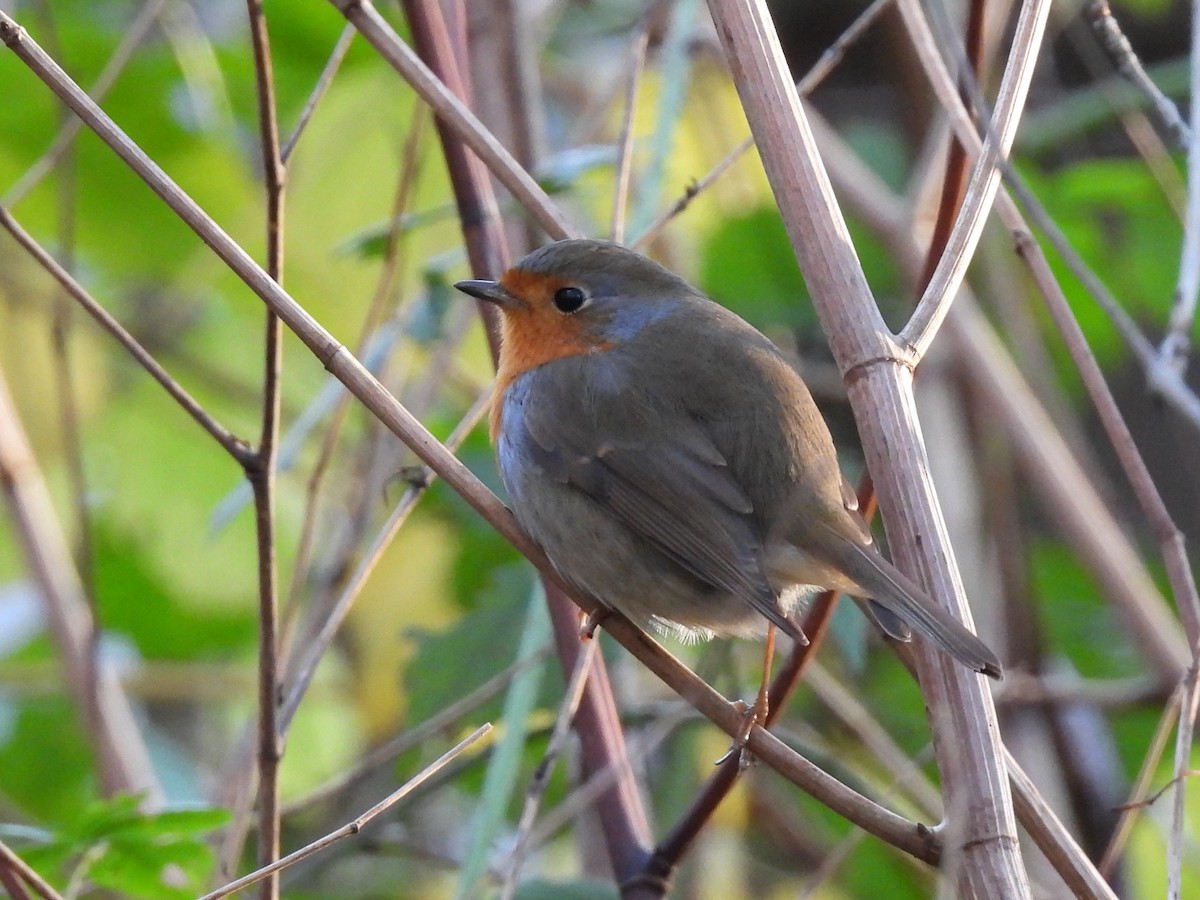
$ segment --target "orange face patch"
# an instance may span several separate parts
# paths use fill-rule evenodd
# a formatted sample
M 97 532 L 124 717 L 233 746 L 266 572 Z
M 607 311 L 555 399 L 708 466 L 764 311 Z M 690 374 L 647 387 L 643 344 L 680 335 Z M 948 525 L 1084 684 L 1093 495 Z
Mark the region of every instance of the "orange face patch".
M 491 433 L 494 440 L 500 429 L 501 403 L 504 392 L 512 381 L 527 371 L 560 358 L 605 351 L 611 348 L 611 344 L 587 333 L 584 317 L 565 314 L 554 307 L 553 298 L 557 290 L 570 284 L 568 280 L 510 268 L 499 280 L 503 287 L 520 302 L 502 306 L 502 339 L 500 360 L 490 416 Z

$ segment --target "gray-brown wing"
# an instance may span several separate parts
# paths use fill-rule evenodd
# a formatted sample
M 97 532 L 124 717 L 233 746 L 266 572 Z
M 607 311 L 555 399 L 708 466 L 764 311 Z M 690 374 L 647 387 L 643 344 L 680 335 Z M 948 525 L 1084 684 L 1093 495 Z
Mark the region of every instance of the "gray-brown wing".
M 740 598 L 792 636 L 798 636 L 798 629 L 783 613 L 761 565 L 761 539 L 754 526 L 752 504 L 699 424 L 682 412 L 664 417 L 656 411 L 637 409 L 630 397 L 592 395 L 582 400 L 578 412 L 570 416 L 552 415 L 549 410 L 562 408 L 559 404 L 530 402 L 524 410 L 524 420 L 538 464 L 548 475 L 576 488 L 699 580 Z M 571 386 L 559 381 L 560 391 Z

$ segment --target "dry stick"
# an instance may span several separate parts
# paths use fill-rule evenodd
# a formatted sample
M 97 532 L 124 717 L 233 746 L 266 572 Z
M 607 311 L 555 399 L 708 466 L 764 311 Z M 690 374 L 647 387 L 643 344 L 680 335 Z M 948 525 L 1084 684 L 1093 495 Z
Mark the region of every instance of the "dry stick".
M 1098 900 L 1116 900 L 1116 895 L 1097 869 L 1090 864 L 1085 853 L 1011 753 L 1006 751 L 1006 765 L 1014 786 L 1014 801 L 1022 824 L 1077 898 L 1094 898 Z
M 1148 577 L 1137 576 L 1138 585 L 1129 581 L 1130 573 L 1139 567 L 1134 552 L 1110 524 L 1102 503 L 1089 486 L 1081 500 L 1094 507 L 1086 523 L 1070 522 L 1077 539 L 1098 549 L 1091 565 L 1116 577 L 1110 584 L 1125 584 L 1130 588 L 1113 594 L 1131 614 L 1133 626 L 1143 645 L 1147 661 L 1160 672 L 1166 685 L 1173 685 L 1191 663 L 1192 653 L 1179 639 L 1169 612 Z M 940 102 L 949 115 L 957 136 L 972 153 L 979 153 L 981 142 L 961 102 L 937 49 L 918 0 L 899 0 L 913 46 Z M 1150 512 L 1162 502 L 1138 493 L 1139 501 L 1159 536 L 1179 607 L 1194 606 L 1195 589 L 1187 590 L 1191 579 L 1182 546 L 1168 517 Z M 997 200 L 997 210 L 1004 224 L 1017 235 L 1029 231 L 1010 196 L 1002 193 Z M 1155 371 L 1160 369 L 1152 349 L 1130 321 L 1131 330 L 1125 334 L 1153 380 Z M 1045 213 L 1034 218 L 1063 254 L 1074 253 Z M 1036 203 L 1023 186 L 1010 179 L 1009 186 L 1020 197 L 1027 210 L 1033 211 Z M 1091 290 L 1107 293 L 1086 268 L 1077 272 Z M 1200 401 L 1176 376 L 1173 383 L 1200 408 Z M 1127 318 L 1110 294 L 1101 304 L 1107 308 L 1109 304 Z M 1140 476 L 1132 481 L 1136 492 L 1145 481 Z M 1093 536 L 1087 532 L 1092 528 L 1105 533 Z M 1098 545 L 1101 538 L 1109 545 L 1102 551 Z M 1006 179 L 1013 178 L 1011 167 L 1006 167 Z M 1055 485 L 1052 493 L 1059 494 L 1061 485 Z M 1041 254 L 1036 243 L 1029 250 Z M 1185 612 L 1185 621 L 1197 617 Z M 1076 505 L 1073 497 L 1066 505 Z
M 644 22 L 636 34 L 630 53 L 631 57 L 629 74 L 626 89 L 620 135 L 618 141 L 619 152 L 616 170 L 615 186 L 611 219 L 611 240 L 615 243 L 622 243 L 624 239 L 628 196 L 631 178 L 634 141 L 634 122 L 638 92 L 644 70 L 648 40 L 647 26 Z
M 816 696 L 857 738 L 860 745 L 882 762 L 894 779 L 895 788 L 906 792 L 919 807 L 921 814 L 932 819 L 942 814 L 940 794 L 915 762 L 906 755 L 879 720 L 871 712 L 840 680 L 818 663 L 814 663 L 809 672 L 806 682 Z
M 976 155 L 974 165 L 955 225 L 940 260 L 911 318 L 899 335 L 899 341 L 910 346 L 917 361 L 927 352 L 961 284 L 980 238 L 1001 179 L 1000 161 L 1008 156 L 1024 106 L 1041 42 L 1050 5 L 1049 0 L 1026 0 L 1022 6 L 1012 43 L 1013 47 L 1001 83 L 991 127 L 981 152 Z
M 1184 688 L 1182 682 L 1173 693 L 1164 708 L 1127 800 L 1120 808 L 1121 812 L 1104 853 L 1096 867 L 1104 878 L 1110 877 L 1131 833 L 1137 814 L 1145 808 L 1150 785 L 1178 716 Z
M 790 77 L 764 1 L 710 0 L 709 4 L 783 219 L 832 349 L 847 382 L 870 471 L 874 476 L 897 566 L 924 581 L 936 601 L 951 604 L 955 614 L 969 621 L 969 611 L 928 470 L 912 393 L 912 370 L 905 365 L 903 349 L 892 339 L 873 300 Z M 927 704 L 949 809 L 957 811 L 963 859 L 959 889 L 964 896 L 1018 898 L 1029 896 L 1029 884 L 1020 855 L 994 707 L 980 678 L 923 644 L 914 654 Z
M 277 726 L 279 692 L 278 584 L 274 509 L 280 410 L 282 355 L 282 322 L 273 310 L 267 310 L 265 325 L 263 390 L 260 443 L 246 464 L 246 477 L 253 488 L 257 545 L 259 602 L 258 719 L 258 813 L 257 860 L 260 867 L 275 863 L 280 853 L 279 771 L 284 743 Z M 284 250 L 283 224 L 286 172 L 281 158 L 270 43 L 262 0 L 247 0 L 266 195 L 266 272 L 275 282 L 282 283 Z M 279 878 L 274 872 L 265 874 L 261 894 L 262 900 L 278 900 Z
M 274 877 L 280 870 L 320 852 L 338 841 L 356 834 L 373 819 L 385 812 L 414 791 L 492 729 L 491 723 L 485 723 L 411 779 L 403 786 L 347 824 L 298 850 L 260 869 L 203 896 L 199 900 L 218 900 L 268 877 Z
M 0 863 L 16 874 L 45 900 L 63 900 L 60 894 L 10 848 L 2 841 L 0 841 Z
M 1003 168 L 1006 185 L 1025 211 L 1109 318 L 1145 370 L 1150 387 L 1196 429 L 1200 430 L 1200 400 L 1174 368 L 1166 365 L 1130 315 L 1076 252 L 1058 226 L 1012 167 L 1005 162 Z M 974 153 L 978 153 L 981 143 L 975 127 L 959 100 L 954 81 L 947 71 L 925 17 L 919 0 L 898 0 L 899 9 L 904 18 L 909 37 L 940 104 L 947 113 L 956 135 Z M 1002 195 L 997 208 L 1001 216 L 1007 215 L 1012 207 L 1010 201 Z
M 579 707 L 592 665 L 598 654 L 599 640 L 590 640 L 578 656 L 544 754 L 531 778 L 516 831 L 516 838 L 510 853 L 500 893 L 501 900 L 511 900 L 515 893 L 520 873 L 529 845 L 530 834 L 556 761 L 562 750 L 570 727 Z
M 50 630 L 59 649 L 67 685 L 94 750 L 96 773 L 105 794 L 142 794 L 147 805 L 159 806 L 164 799 L 127 696 L 122 690 L 111 662 L 101 657 L 93 668 L 89 663 L 89 637 L 93 628 L 90 609 L 45 483 L 15 407 L 2 371 L 0 371 L 0 487 L 7 501 L 14 530 L 22 548 L 31 579 L 38 588 Z M 98 715 L 90 717 L 85 713 L 94 695 Z M 95 685 L 86 680 L 94 673 Z
M 100 110 L 6 13 L 0 12 L 0 39 L 73 109 L 258 296 L 277 313 L 326 368 L 347 386 L 379 420 L 433 469 L 551 582 L 558 585 L 558 577 L 540 549 L 532 542 L 503 504 L 362 366 L 360 362 L 291 297 Z M 751 733 L 746 746 L 758 758 L 841 815 L 901 849 L 926 861 L 936 861 L 940 854 L 939 839 L 927 829 L 886 810 L 836 780 L 757 727 Z M 737 735 L 744 721 L 737 709 L 636 626 L 614 612 L 605 619 L 606 630 L 652 672 L 730 736 Z M 595 606 L 584 598 L 573 598 L 585 612 L 595 612 Z
M 1084 334 L 1046 260 L 1029 232 L 1014 229 L 1015 248 L 1026 264 L 1044 300 L 1091 398 L 1111 444 L 1134 491 L 1142 510 L 1162 548 L 1170 581 L 1194 654 L 1200 646 L 1200 601 L 1191 569 L 1187 563 L 1183 534 L 1174 523 L 1139 451 Z
M 392 296 L 399 273 L 403 267 L 400 250 L 401 217 L 408 208 L 419 170 L 419 151 L 427 117 L 424 107 L 415 108 L 402 154 L 401 170 L 392 204 L 390 225 L 387 236 L 382 265 L 372 300 L 359 331 L 355 354 L 361 357 L 372 337 L 381 326 L 387 305 Z M 307 482 L 305 509 L 301 532 L 297 545 L 287 606 L 287 610 L 296 610 L 309 565 L 316 532 L 317 511 L 321 493 L 352 399 L 349 394 L 343 393 L 332 415 Z M 289 659 L 295 650 L 285 638 L 284 656 Z
M 1127 586 L 1124 593 L 1133 598 L 1155 595 L 1155 588 L 1126 541 L 1054 428 L 976 309 L 962 300 L 947 322 L 962 347 L 961 362 L 992 402 L 988 406 L 1002 415 L 1027 463 L 1031 475 L 1040 481 L 1041 492 L 1052 499 L 1052 510 L 1074 509 L 1074 515 L 1061 515 L 1064 527 L 1075 529 L 1077 540 L 1089 551 L 1095 567 L 1112 573 L 1111 578 Z M 1057 842 L 1053 830 L 1034 822 L 1029 829 L 1068 883 L 1090 882 L 1092 864 L 1080 854 L 1070 851 L 1074 844 Z M 916 248 L 906 247 L 909 231 L 901 230 L 886 188 L 879 184 L 870 194 L 873 205 L 859 211 L 894 245 L 901 257 L 915 258 Z M 832 156 L 840 161 L 835 171 L 845 177 L 842 167 L 849 149 L 843 148 Z M 1021 810 L 1032 810 L 1040 800 L 1026 795 L 1021 802 Z M 1017 778 L 1012 784 L 1018 792 L 1025 790 L 1026 784 Z M 873 207 L 887 207 L 884 215 Z M 1156 637 L 1158 629 L 1150 628 L 1149 634 Z M 1163 610 L 1162 603 L 1149 609 Z M 1167 651 L 1176 645 L 1166 642 Z M 1007 197 L 1000 195 L 1001 206 Z
M 124 29 L 121 40 L 88 92 L 98 103 L 106 96 L 148 34 L 151 26 L 166 6 L 166 0 L 147 0 L 132 22 Z M 69 117 L 62 125 L 48 149 L 24 174 L 0 202 L 9 207 L 16 206 L 56 166 L 59 159 L 70 148 L 83 123 L 75 117 Z
M 1179 274 L 1167 330 L 1159 346 L 1159 357 L 1169 366 L 1182 375 L 1186 370 L 1191 341 L 1190 335 L 1196 315 L 1198 297 L 1200 297 L 1200 141 L 1192 140 L 1187 143 L 1187 199 Z M 1191 96 L 1190 116 L 1193 123 L 1200 122 L 1200 11 L 1193 3 L 1190 70 Z M 1102 21 L 1115 22 L 1110 12 Z M 1107 13 L 1107 4 L 1101 0 L 1101 4 Z
M 379 53 L 432 108 L 440 120 L 455 132 L 553 238 L 580 236 L 580 231 L 566 219 L 553 201 L 520 164 L 495 139 L 467 107 L 400 38 L 367 0 L 329 0 Z
M 1186 793 L 1186 782 L 1193 772 L 1189 764 L 1198 707 L 1200 703 L 1200 671 L 1194 663 L 1183 683 L 1183 695 L 1176 737 L 1174 776 L 1173 780 L 1174 790 L 1171 827 L 1168 842 L 1168 888 L 1167 895 L 1170 900 L 1181 900 L 1183 855 L 1185 851 Z
M 458 211 L 470 269 L 475 277 L 494 277 L 504 270 L 509 262 L 506 240 L 497 200 L 487 171 L 480 160 L 439 115 L 436 123 Z M 470 87 L 467 74 L 459 69 L 440 0 L 405 0 L 404 7 L 418 53 L 428 63 L 431 72 L 454 96 L 465 104 L 470 103 Z M 493 364 L 499 359 L 499 314 L 494 304 L 477 301 L 476 307 L 486 327 Z
M 511 664 L 478 687 L 440 710 L 436 714 L 367 752 L 356 764 L 353 770 L 339 775 L 331 781 L 319 786 L 310 793 L 285 807 L 284 816 L 296 815 L 345 791 L 375 770 L 394 761 L 398 757 L 419 746 L 435 735 L 450 729 L 461 719 L 504 691 L 515 678 L 526 671 L 545 662 L 552 648 L 548 644 L 541 650 Z
M 280 725 L 286 730 L 311 682 L 320 661 L 331 644 L 358 594 L 397 532 L 438 475 L 432 468 L 422 473 L 419 481 L 411 484 L 360 559 L 353 573 L 346 582 L 319 629 L 308 644 L 294 654 L 285 674 L 283 698 L 280 711 Z M 490 390 L 482 393 L 456 426 L 446 441 L 445 448 L 449 453 L 454 453 L 483 417 L 490 405 Z
M 280 150 L 281 161 L 286 165 L 317 107 L 325 95 L 343 61 L 356 33 L 353 27 L 347 24 L 343 29 L 313 88 L 299 116 L 292 132 L 284 142 Z
M 234 458 L 238 458 L 248 450 L 247 445 L 217 422 L 154 358 L 113 316 L 109 313 L 13 218 L 8 210 L 0 205 L 0 224 L 45 271 L 58 282 L 101 327 L 117 340 L 133 359 L 147 371 L 180 407 Z
M 1180 148 L 1189 147 L 1193 136 L 1191 130 L 1183 120 L 1175 103 L 1161 91 L 1148 74 L 1113 16 L 1107 0 L 1089 0 L 1084 5 L 1083 13 L 1092 19 L 1091 24 L 1099 39 L 1100 44 L 1119 73 L 1129 81 L 1150 100 L 1152 107 Z M 1195 23 L 1193 19 L 1193 37 L 1192 41 L 1193 57 L 1193 97 L 1196 90 L 1194 57 L 1196 48 Z M 1196 122 L 1196 110 L 1193 104 L 1192 123 Z
M 884 11 L 891 7 L 895 0 L 874 0 L 871 4 L 855 19 L 823 53 L 796 86 L 800 97 L 807 97 L 828 75 L 841 62 L 849 48 L 859 39 Z M 643 247 L 652 241 L 702 193 L 706 190 L 737 161 L 754 146 L 754 137 L 747 138 L 714 166 L 705 176 L 689 185 L 682 196 L 646 228 L 630 245 L 635 249 Z

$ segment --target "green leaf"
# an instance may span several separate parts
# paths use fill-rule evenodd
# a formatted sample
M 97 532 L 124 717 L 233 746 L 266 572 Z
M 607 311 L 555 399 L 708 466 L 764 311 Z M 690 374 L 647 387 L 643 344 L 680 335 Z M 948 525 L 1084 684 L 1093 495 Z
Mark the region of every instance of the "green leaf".
M 773 208 L 764 206 L 744 215 L 728 219 L 707 239 L 698 283 L 704 292 L 762 329 L 779 326 L 809 330 L 816 327 L 816 319 L 809 295 L 778 212 Z

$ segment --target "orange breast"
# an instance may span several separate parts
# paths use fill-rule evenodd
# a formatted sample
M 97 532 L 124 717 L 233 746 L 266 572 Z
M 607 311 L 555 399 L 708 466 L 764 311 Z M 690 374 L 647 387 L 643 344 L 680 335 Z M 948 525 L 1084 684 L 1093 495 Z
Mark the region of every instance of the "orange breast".
M 554 360 L 570 356 L 602 352 L 612 348 L 612 344 L 588 333 L 582 316 L 566 315 L 554 308 L 552 300 L 555 291 L 568 283 L 564 280 L 542 276 L 532 276 L 518 270 L 511 270 L 502 277 L 501 282 L 512 295 L 521 299 L 524 304 L 502 307 L 502 341 L 500 358 L 490 413 L 490 432 L 494 442 L 501 428 L 502 404 L 504 393 L 511 382 L 522 374 Z

